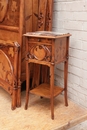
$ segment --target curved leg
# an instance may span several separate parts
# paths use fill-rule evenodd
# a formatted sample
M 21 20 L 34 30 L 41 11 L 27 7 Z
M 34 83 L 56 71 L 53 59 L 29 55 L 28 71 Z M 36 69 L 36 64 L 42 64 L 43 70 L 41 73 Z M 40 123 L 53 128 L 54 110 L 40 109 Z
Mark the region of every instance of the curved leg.
M 51 118 L 54 119 L 54 66 L 52 64 L 50 67 L 50 94 L 51 98 L 50 96 L 51 106 Z
M 65 102 L 65 106 L 69 106 L 68 105 L 67 92 L 67 83 L 68 71 L 68 62 L 67 60 L 64 64 L 64 94 Z

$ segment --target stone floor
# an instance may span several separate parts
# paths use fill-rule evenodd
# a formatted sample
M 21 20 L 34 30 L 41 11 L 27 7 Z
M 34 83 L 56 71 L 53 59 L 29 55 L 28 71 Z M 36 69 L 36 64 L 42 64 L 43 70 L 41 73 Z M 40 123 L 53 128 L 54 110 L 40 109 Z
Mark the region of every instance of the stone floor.
M 67 130 L 87 130 L 87 120 L 83 122 L 78 124 L 75 126 Z
M 42 99 L 39 97 L 34 95 L 30 95 L 30 99 L 29 106 L 27 110 L 24 109 L 25 101 L 25 91 L 22 92 L 21 98 L 22 102 L 22 106 L 13 111 L 11 109 L 11 99 L 10 95 L 1 88 L 0 89 L 0 130 L 68 130 L 69 127 L 70 129 L 69 130 L 87 130 L 85 129 L 81 129 L 79 128 L 77 124 L 81 127 L 82 127 L 82 124 L 79 124 L 80 123 L 86 120 L 87 120 L 87 109 L 82 108 L 76 104 L 69 100 L 68 102 L 69 106 L 67 108 L 64 104 L 64 99 L 62 95 L 57 96 L 54 101 L 54 105 L 55 119 L 53 120 L 51 119 L 50 114 L 50 104 L 49 99 L 42 98 Z M 71 128 L 71 127 L 75 126 L 76 124 L 77 126 L 73 128 Z

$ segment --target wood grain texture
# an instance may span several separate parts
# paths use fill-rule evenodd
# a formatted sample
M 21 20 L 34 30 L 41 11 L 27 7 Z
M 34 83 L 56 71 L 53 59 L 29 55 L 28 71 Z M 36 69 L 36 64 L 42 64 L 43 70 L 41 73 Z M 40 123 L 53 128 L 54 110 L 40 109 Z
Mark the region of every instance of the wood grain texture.
M 50 86 L 51 85 L 47 84 L 44 83 L 40 85 L 34 89 L 30 90 L 30 93 L 40 96 L 44 97 L 49 98 L 51 97 L 50 90 Z M 54 95 L 53 96 L 55 97 L 61 93 L 64 89 L 60 87 L 54 86 Z

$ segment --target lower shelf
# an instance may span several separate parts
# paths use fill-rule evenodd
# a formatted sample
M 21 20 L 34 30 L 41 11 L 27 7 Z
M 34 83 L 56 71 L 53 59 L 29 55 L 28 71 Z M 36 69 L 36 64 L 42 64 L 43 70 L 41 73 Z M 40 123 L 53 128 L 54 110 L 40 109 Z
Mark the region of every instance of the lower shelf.
M 40 96 L 48 98 L 52 97 L 50 95 L 50 85 L 48 84 L 42 83 L 44 84 L 41 84 L 37 87 L 31 90 L 30 89 L 30 93 Z M 54 86 L 54 97 L 55 97 L 61 93 L 63 90 L 64 92 L 64 88 L 58 87 L 59 86 Z

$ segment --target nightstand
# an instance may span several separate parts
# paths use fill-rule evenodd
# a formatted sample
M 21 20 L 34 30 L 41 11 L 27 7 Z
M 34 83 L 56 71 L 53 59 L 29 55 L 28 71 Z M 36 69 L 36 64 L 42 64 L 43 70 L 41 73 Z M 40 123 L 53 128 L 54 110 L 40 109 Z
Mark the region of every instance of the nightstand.
M 42 97 L 49 98 L 51 103 L 51 118 L 54 119 L 54 98 L 60 94 L 64 91 L 65 105 L 66 106 L 68 106 L 67 95 L 67 83 L 68 67 L 69 49 L 69 37 L 72 36 L 68 33 L 64 34 L 56 32 L 48 31 L 39 31 L 35 32 L 30 32 L 23 35 L 26 37 L 26 98 L 25 109 L 27 109 L 28 108 L 29 94 L 30 93 L 37 95 Z M 30 90 L 30 63 L 34 63 L 48 66 L 50 69 L 50 82 L 49 84 L 45 83 L 43 83 L 36 87 Z M 55 65 L 60 63 L 63 62 L 64 62 L 64 87 L 56 86 L 54 84 L 54 69 Z

